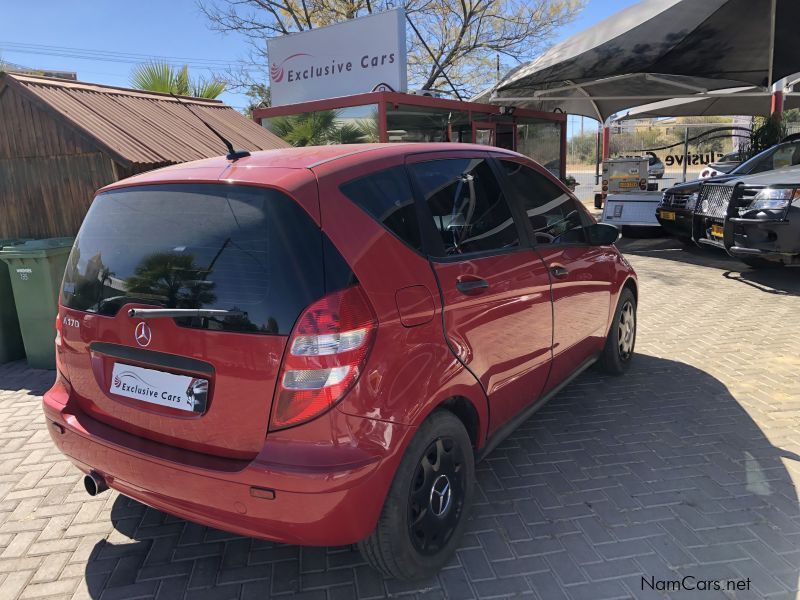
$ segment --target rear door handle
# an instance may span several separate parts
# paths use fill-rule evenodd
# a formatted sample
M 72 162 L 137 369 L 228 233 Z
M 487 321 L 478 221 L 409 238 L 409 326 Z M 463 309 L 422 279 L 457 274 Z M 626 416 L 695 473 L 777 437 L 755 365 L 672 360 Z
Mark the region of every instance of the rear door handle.
M 458 291 L 464 294 L 472 294 L 479 293 L 489 287 L 489 283 L 483 279 L 467 279 L 465 280 L 460 280 L 456 282 L 456 287 Z
M 568 276 L 569 272 L 565 267 L 555 265 L 550 267 L 550 272 L 553 277 L 560 278 L 564 278 Z

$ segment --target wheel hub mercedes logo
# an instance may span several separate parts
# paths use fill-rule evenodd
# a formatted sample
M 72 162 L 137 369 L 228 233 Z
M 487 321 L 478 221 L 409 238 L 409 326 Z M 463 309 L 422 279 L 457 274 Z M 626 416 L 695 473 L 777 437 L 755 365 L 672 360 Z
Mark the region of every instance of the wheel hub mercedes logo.
M 135 332 L 135 339 L 138 345 L 142 347 L 147 347 L 151 342 L 152 338 L 152 334 L 150 329 L 148 325 L 144 322 L 140 322 L 136 327 Z
M 434 481 L 431 489 L 429 503 L 430 501 L 430 509 L 435 516 L 442 517 L 447 513 L 451 503 L 452 493 L 450 481 L 446 475 L 442 474 Z

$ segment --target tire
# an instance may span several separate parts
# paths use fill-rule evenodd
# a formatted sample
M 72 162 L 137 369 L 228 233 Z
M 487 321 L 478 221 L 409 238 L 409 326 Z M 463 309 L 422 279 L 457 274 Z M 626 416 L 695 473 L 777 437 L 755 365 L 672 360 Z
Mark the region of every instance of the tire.
M 602 195 L 598 194 L 595 194 L 594 199 L 594 207 L 597 209 L 602 209 L 603 204 L 603 200 Z
M 451 559 L 462 537 L 466 523 L 466 517 L 471 506 L 475 476 L 473 448 L 468 433 L 460 420 L 447 410 L 436 411 L 421 425 L 404 454 L 386 499 L 376 527 L 370 536 L 357 544 L 362 555 L 372 567 L 386 575 L 405 580 L 417 580 L 433 577 Z
M 600 369 L 607 374 L 616 375 L 622 375 L 629 369 L 634 350 L 636 335 L 636 299 L 631 289 L 625 288 L 620 295 L 612 324 L 599 360 Z
M 739 260 L 753 269 L 773 269 L 780 268 L 785 265 L 781 262 L 768 260 L 756 257 L 740 257 Z

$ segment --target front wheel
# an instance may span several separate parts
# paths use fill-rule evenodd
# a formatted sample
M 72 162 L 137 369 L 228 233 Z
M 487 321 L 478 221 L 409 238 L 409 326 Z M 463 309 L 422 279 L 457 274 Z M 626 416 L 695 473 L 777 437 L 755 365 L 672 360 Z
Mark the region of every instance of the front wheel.
M 631 289 L 625 288 L 620 295 L 620 297 L 612 325 L 599 361 L 601 370 L 611 375 L 621 375 L 629 368 L 635 346 L 636 334 L 636 299 Z
M 463 534 L 468 510 L 471 505 L 474 481 L 474 455 L 469 435 L 460 420 L 448 411 L 436 411 L 420 427 L 405 453 L 388 494 L 376 528 L 370 536 L 358 544 L 362 555 L 368 563 L 382 573 L 401 579 L 414 580 L 432 577 L 450 560 Z

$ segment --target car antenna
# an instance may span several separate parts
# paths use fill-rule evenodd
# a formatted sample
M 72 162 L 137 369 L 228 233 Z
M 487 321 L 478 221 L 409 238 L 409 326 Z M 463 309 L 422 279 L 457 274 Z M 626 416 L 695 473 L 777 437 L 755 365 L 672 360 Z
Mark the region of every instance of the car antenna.
M 170 94 L 178 103 L 187 108 L 191 114 L 199 120 L 224 143 L 228 151 L 226 157 L 228 160 L 235 161 L 241 158 L 250 156 L 250 152 L 246 150 L 235 150 L 231 142 L 222 135 L 206 121 L 191 109 L 189 105 L 181 100 L 178 96 L 171 92 L 169 92 Z

